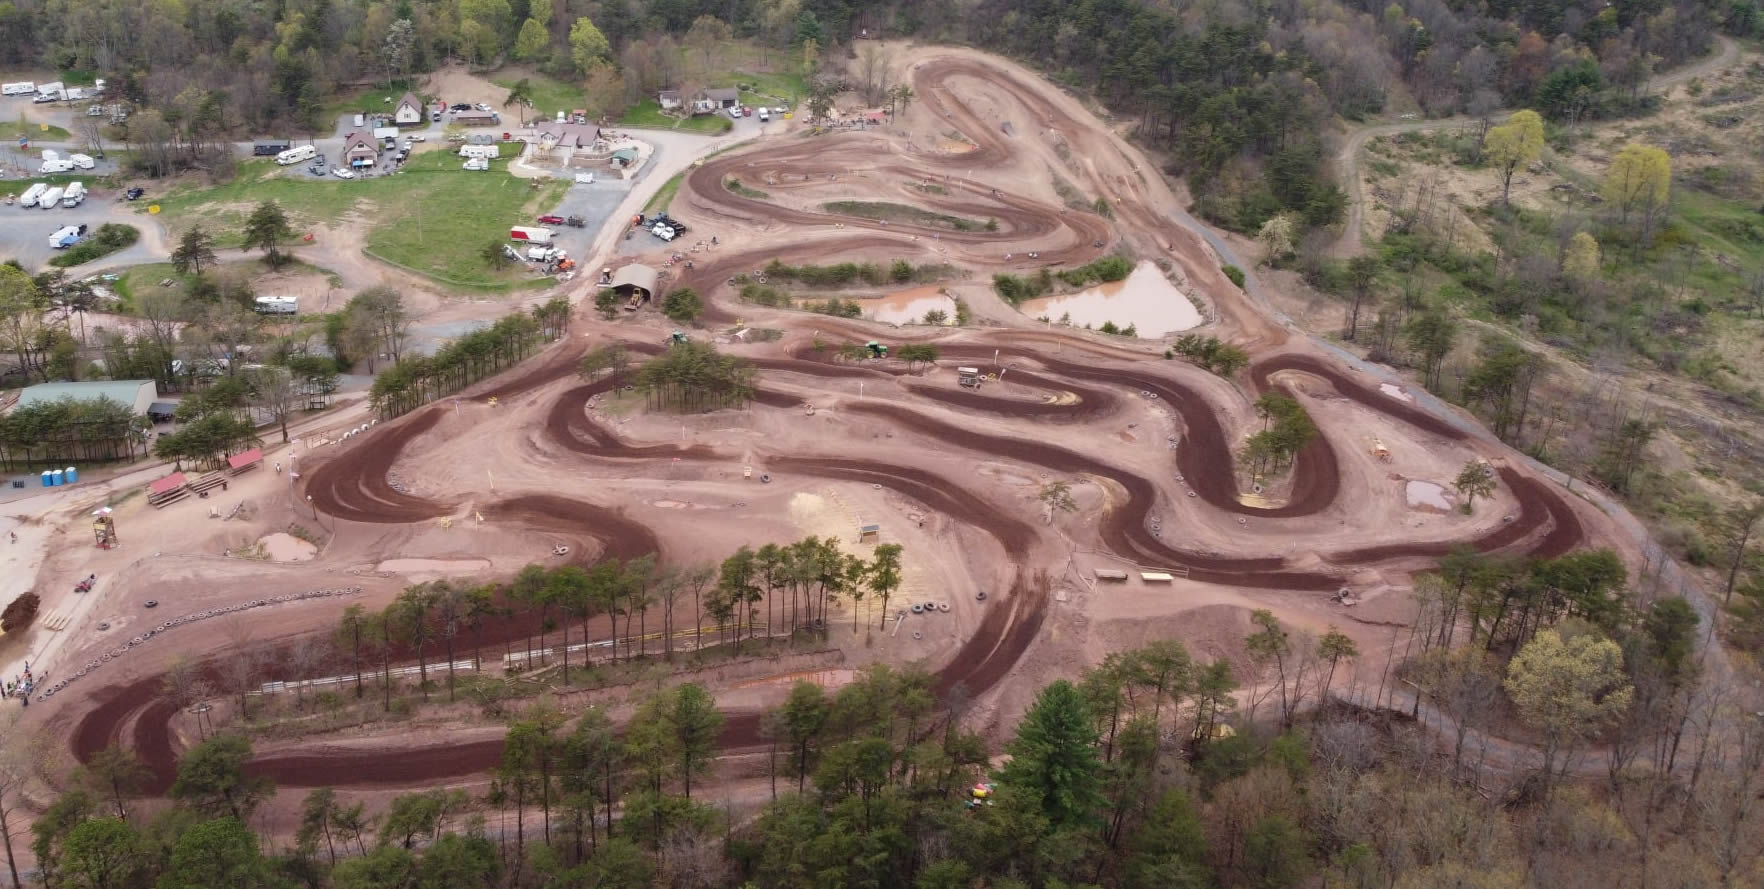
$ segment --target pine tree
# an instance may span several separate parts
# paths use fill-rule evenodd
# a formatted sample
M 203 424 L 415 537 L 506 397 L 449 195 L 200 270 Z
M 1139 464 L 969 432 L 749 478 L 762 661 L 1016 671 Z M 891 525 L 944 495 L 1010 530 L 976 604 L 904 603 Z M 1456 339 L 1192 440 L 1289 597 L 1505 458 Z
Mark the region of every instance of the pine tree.
M 1098 783 L 1101 769 L 1096 750 L 1098 736 L 1082 694 L 1070 681 L 1060 680 L 1043 689 L 1019 726 L 1015 737 L 1007 747 L 1011 760 L 996 774 L 999 783 L 1036 802 L 1052 828 L 1083 827 L 1095 823 L 1103 800 Z

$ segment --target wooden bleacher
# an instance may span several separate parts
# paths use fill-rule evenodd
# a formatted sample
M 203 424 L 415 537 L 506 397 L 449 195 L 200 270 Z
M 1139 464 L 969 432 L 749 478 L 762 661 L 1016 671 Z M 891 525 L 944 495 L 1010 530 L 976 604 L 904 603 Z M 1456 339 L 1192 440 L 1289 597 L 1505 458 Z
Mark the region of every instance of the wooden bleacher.
M 264 459 L 263 451 L 259 448 L 254 448 L 228 458 L 229 474 L 236 476 L 249 471 L 260 468 Z
M 186 486 L 186 476 L 181 472 L 174 473 L 150 483 L 148 491 L 148 503 L 156 508 L 160 508 L 187 497 L 189 492 Z

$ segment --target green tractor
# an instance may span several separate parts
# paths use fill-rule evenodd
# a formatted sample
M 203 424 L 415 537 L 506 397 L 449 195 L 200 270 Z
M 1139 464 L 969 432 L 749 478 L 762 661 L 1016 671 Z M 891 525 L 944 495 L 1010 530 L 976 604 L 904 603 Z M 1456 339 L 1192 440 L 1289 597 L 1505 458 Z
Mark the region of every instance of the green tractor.
M 888 346 L 873 340 L 867 343 L 866 347 L 871 358 L 886 359 L 888 356 Z
M 686 344 L 690 342 L 688 335 L 684 331 L 675 330 L 666 342 L 669 346 Z

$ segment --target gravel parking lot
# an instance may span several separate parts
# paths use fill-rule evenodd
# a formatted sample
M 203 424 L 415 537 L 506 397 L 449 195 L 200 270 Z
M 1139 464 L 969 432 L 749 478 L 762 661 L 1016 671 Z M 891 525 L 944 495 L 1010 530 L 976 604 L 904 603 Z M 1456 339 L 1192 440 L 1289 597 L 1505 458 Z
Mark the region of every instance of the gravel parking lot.
M 79 207 L 46 209 L 0 204 L 0 259 L 17 259 L 28 271 L 40 271 L 57 251 L 48 246 L 48 237 L 65 225 L 86 224 L 90 230 L 109 222 L 129 224 L 141 231 L 141 237 L 134 246 L 69 271 L 83 274 L 87 269 L 160 260 L 165 256 L 159 226 L 148 217 L 135 212 L 139 205 L 115 200 L 118 192 L 111 190 L 93 190 Z

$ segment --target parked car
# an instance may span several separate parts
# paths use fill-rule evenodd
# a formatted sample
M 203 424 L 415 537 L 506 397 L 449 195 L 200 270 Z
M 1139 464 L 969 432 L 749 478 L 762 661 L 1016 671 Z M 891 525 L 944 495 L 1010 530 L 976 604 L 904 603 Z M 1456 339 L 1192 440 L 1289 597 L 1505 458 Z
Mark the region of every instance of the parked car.
M 350 180 L 355 178 L 355 173 L 349 169 L 343 168 L 337 168 L 332 172 L 336 177 L 340 179 Z
M 328 165 L 321 162 L 315 163 L 309 167 L 309 171 L 313 174 L 319 176 L 325 176 L 329 171 Z
M 494 111 L 490 105 L 483 103 L 478 103 L 474 106 L 476 111 L 489 112 Z
M 757 117 L 761 122 L 765 122 L 769 121 L 770 117 L 769 109 L 765 107 L 758 108 Z
M 552 214 L 543 215 L 538 218 L 538 222 L 542 224 L 551 224 L 553 225 L 562 224 L 566 221 L 563 216 Z
M 742 106 L 742 114 L 744 117 L 753 115 L 753 109 L 749 106 Z
M 733 119 L 739 120 L 742 115 L 740 106 L 733 106 L 727 109 L 728 115 Z
M 125 193 L 126 200 L 133 201 L 137 200 L 144 195 L 144 189 L 137 187 L 131 187 Z
M 451 111 L 467 111 L 472 110 L 472 105 L 465 103 L 456 103 L 449 106 Z
M 421 134 L 412 134 L 405 137 L 406 141 L 417 142 L 426 142 L 426 137 Z

